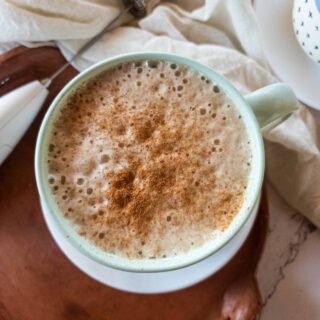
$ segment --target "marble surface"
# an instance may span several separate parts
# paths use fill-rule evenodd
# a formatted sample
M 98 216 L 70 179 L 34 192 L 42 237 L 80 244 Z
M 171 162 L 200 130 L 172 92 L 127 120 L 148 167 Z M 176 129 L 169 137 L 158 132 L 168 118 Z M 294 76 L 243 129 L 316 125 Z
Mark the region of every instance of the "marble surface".
M 320 319 L 320 279 L 319 275 L 320 259 L 320 231 L 317 229 L 300 214 L 296 212 L 285 203 L 275 192 L 268 183 L 268 198 L 270 209 L 269 228 L 264 250 L 257 271 L 257 277 L 262 296 L 263 309 L 260 319 L 265 320 L 289 319 L 293 320 L 310 319 L 308 320 Z

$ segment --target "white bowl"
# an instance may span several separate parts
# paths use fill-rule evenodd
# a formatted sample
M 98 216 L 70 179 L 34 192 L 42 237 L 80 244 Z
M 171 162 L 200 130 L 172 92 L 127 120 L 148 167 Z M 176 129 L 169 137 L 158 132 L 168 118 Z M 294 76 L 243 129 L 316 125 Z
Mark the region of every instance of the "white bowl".
M 295 0 L 293 8 L 292 15 L 294 30 L 297 39 L 301 47 L 309 57 L 315 61 L 320 64 L 320 0 Z

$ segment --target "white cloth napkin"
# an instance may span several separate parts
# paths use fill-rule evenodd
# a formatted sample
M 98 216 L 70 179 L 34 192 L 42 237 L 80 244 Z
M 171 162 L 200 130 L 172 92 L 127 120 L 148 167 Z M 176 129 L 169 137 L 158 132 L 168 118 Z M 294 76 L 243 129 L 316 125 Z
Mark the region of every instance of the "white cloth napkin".
M 188 56 L 212 67 L 227 78 L 243 93 L 247 93 L 278 80 L 270 73 L 263 55 L 255 14 L 250 0 L 188 0 L 162 1 L 150 0 L 148 4 L 149 16 L 137 22 L 132 21 L 129 15 L 123 19 L 121 26 L 106 34 L 73 65 L 81 71 L 93 63 L 112 56 L 133 51 L 156 51 L 171 52 Z M 29 45 L 57 44 L 67 59 L 88 39 L 96 34 L 123 9 L 121 1 L 111 0 L 6 0 L 0 2 L 0 42 L 5 43 L 15 41 Z M 320 124 L 316 120 L 316 115 L 311 113 L 308 108 L 301 105 L 299 110 L 283 123 L 272 130 L 264 133 L 267 162 L 267 178 L 280 195 L 293 207 L 306 216 L 320 228 Z

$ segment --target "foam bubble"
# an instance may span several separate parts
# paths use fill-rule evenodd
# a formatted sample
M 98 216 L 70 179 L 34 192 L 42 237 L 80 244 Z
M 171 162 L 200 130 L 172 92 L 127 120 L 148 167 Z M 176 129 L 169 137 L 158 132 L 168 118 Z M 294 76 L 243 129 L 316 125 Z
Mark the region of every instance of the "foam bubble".
M 150 60 L 148 61 L 147 62 L 147 66 L 150 68 L 157 68 L 157 67 L 159 63 L 158 61 L 154 60 Z
M 170 65 L 171 70 L 172 69 L 176 69 L 177 67 L 178 66 L 174 63 Z
M 216 85 L 213 86 L 213 90 L 215 93 L 219 93 L 220 91 L 219 87 Z
M 84 179 L 82 178 L 78 178 L 77 180 L 77 184 L 80 185 L 82 185 L 84 183 Z
M 55 147 L 53 144 L 49 144 L 49 152 L 53 152 Z
M 106 154 L 103 154 L 100 159 L 100 163 L 105 163 L 109 162 L 110 158 L 110 156 Z

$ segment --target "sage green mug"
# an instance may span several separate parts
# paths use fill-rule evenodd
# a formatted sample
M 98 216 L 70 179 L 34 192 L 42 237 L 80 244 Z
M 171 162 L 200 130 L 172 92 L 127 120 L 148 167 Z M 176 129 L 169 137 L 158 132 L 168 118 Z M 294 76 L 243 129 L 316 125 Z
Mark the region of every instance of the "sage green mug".
M 119 56 L 100 62 L 81 73 L 68 83 L 53 101 L 43 120 L 37 140 L 35 158 L 35 168 L 36 180 L 43 211 L 52 218 L 50 223 L 54 223 L 64 237 L 81 253 L 98 263 L 116 269 L 135 272 L 159 272 L 179 269 L 196 263 L 214 254 L 227 244 L 242 229 L 246 222 L 257 206 L 263 181 L 265 166 L 265 157 L 262 137 L 259 129 L 268 125 L 278 123 L 290 115 L 297 107 L 297 99 L 289 87 L 280 83 L 271 85 L 258 90 L 244 97 L 227 80 L 210 68 L 186 57 L 170 54 L 154 52 L 134 53 Z M 74 90 L 89 79 L 104 71 L 124 62 L 148 60 L 161 60 L 184 65 L 199 72 L 217 84 L 233 102 L 241 115 L 248 133 L 252 148 L 252 169 L 249 175 L 245 198 L 243 205 L 229 226 L 218 239 L 207 243 L 186 253 L 182 253 L 178 256 L 155 259 L 130 259 L 105 252 L 77 233 L 59 211 L 58 207 L 51 192 L 48 181 L 48 171 L 46 159 L 49 138 L 59 110 Z

